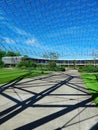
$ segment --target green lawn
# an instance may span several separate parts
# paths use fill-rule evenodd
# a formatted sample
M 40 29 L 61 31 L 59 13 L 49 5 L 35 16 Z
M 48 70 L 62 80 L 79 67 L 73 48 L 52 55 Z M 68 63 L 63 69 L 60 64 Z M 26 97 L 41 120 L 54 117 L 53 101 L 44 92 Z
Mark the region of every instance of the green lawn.
M 82 78 L 83 78 L 84 82 L 86 85 L 90 93 L 91 93 L 94 100 L 94 101 L 97 105 L 98 107 L 98 79 L 95 77 L 98 77 L 98 74 L 88 74 L 84 73 L 86 74 L 81 74 Z
M 16 79 L 17 78 L 21 78 L 23 75 L 23 78 L 33 77 L 43 75 L 48 73 L 50 72 L 46 72 L 42 73 L 41 71 L 37 70 L 29 72 L 27 70 L 13 69 L 0 69 L 0 84 L 6 83 Z

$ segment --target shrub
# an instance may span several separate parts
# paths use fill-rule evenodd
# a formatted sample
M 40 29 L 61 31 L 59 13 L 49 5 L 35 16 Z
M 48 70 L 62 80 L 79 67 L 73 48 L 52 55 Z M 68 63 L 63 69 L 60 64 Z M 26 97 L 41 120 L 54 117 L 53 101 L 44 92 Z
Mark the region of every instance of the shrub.
M 19 62 L 17 66 L 19 67 L 23 67 L 24 66 L 28 68 L 33 68 L 31 67 L 35 68 L 36 66 L 35 62 L 28 60 L 30 61 L 21 61 L 20 64 Z
M 55 70 L 56 64 L 56 62 L 54 61 L 49 61 L 48 67 L 49 65 L 49 70 Z
M 55 71 L 65 71 L 65 67 L 63 66 L 56 66 L 55 69 Z
M 79 67 L 79 72 L 98 72 L 98 66 L 95 66 L 89 65 L 87 66 L 83 66 Z
M 95 74 L 96 80 L 98 83 L 98 74 Z
M 26 66 L 20 66 L 22 67 L 20 68 L 25 70 L 26 68 Z

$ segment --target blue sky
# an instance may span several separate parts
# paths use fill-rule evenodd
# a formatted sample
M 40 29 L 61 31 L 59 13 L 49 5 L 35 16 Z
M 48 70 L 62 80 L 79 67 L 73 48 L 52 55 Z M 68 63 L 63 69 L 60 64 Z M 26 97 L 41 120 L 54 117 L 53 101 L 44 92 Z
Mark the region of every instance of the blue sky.
M 87 59 L 94 58 L 94 54 L 98 56 L 98 1 L 96 0 L 43 0 L 0 0 L 0 49 L 3 49 L 7 51 L 10 50 L 14 51 L 19 52 L 24 55 L 27 55 L 34 58 L 42 58 L 44 53 L 55 52 L 59 54 L 59 59 Z

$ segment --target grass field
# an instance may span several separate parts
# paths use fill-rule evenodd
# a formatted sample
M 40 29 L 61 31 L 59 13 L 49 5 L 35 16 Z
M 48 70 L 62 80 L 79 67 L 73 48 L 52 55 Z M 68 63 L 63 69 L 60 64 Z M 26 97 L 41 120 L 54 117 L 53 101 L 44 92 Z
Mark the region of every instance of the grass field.
M 24 76 L 24 78 L 31 77 L 32 77 L 43 75 L 48 73 L 50 72 L 46 72 L 42 73 L 42 72 L 37 70 L 29 72 L 29 71 L 17 69 L 0 69 L 0 84 L 6 83 L 16 79 L 17 78 L 22 77 L 20 76 Z
M 98 107 L 98 79 L 95 77 L 98 77 L 98 74 L 81 74 L 84 81 L 88 89 L 94 100 L 94 101 L 97 105 Z

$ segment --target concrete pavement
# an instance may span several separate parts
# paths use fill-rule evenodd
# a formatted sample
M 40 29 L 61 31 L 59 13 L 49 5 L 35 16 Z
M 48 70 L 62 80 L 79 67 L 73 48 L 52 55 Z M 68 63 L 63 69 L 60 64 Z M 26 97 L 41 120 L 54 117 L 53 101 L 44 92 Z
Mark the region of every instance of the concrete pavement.
M 1 119 L 0 124 L 1 122 L 0 130 L 33 130 L 31 129 L 40 130 L 97 130 L 98 124 L 98 110 L 95 106 L 90 95 L 89 95 L 87 90 L 81 78 L 80 79 L 80 74 L 75 70 L 69 70 L 71 71 L 63 72 L 54 72 L 53 74 L 46 76 L 42 76 L 34 78 L 25 79 L 20 81 L 20 80 L 15 81 L 12 83 L 4 85 L 1 86 L 0 107 L 1 115 Z

